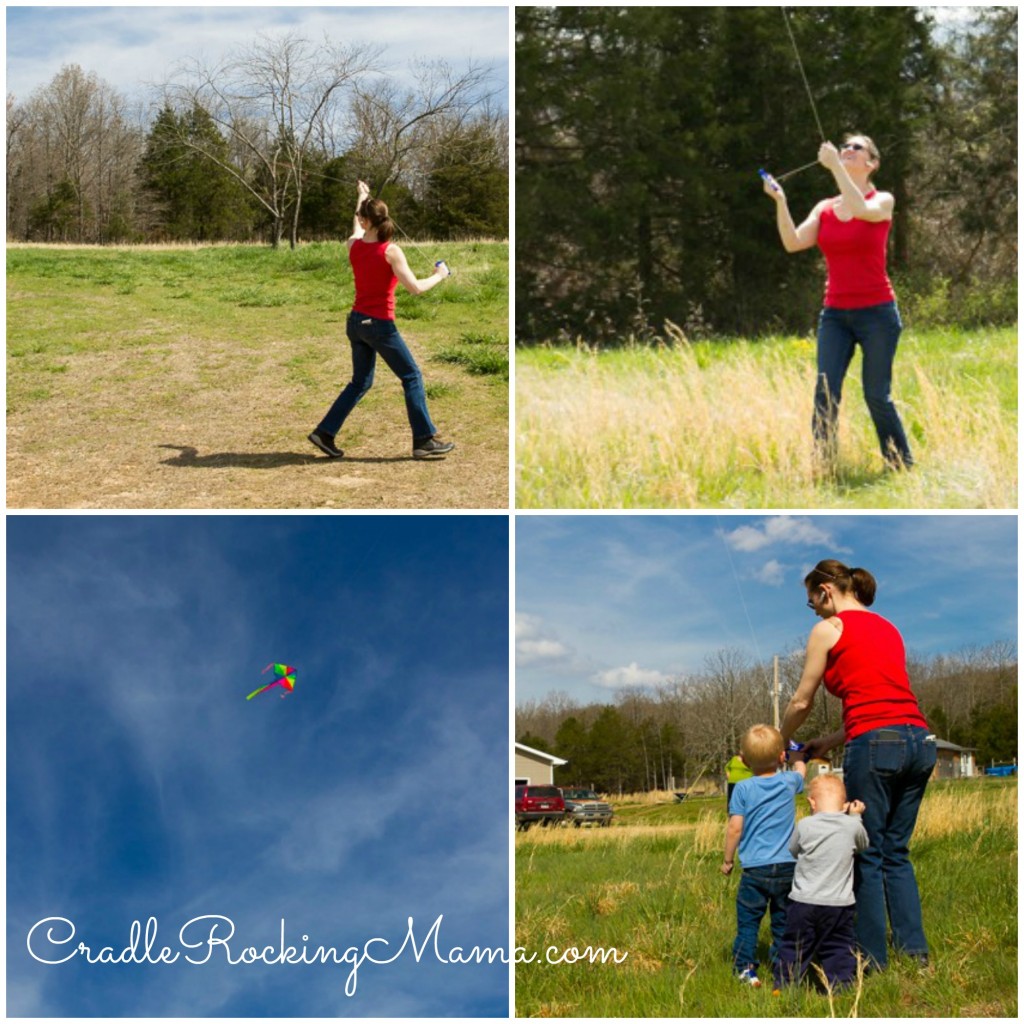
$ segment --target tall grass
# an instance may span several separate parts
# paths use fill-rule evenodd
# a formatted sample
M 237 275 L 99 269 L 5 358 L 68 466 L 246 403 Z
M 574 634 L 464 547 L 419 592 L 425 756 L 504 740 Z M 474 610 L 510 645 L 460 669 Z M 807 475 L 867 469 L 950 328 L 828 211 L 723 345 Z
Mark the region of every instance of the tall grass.
M 905 333 L 896 365 L 895 396 L 918 464 L 910 474 L 886 471 L 860 389 L 859 356 L 849 369 L 840 415 L 840 460 L 834 474 L 823 476 L 815 468 L 810 433 L 815 372 L 814 342 L 806 337 L 688 343 L 681 339 L 656 347 L 634 345 L 603 352 L 583 346 L 518 350 L 516 379 L 517 505 L 521 508 L 733 507 L 738 508 L 845 507 L 1016 508 L 1016 331 L 994 328 L 969 332 L 953 329 Z
M 980 780 L 933 784 L 926 795 L 912 847 L 931 952 L 931 967 L 923 971 L 914 963 L 894 957 L 888 971 L 868 977 L 851 991 L 826 995 L 809 984 L 771 997 L 769 986 L 755 992 L 732 979 L 730 950 L 735 931 L 736 874 L 728 879 L 719 873 L 726 818 L 724 798 L 702 802 L 696 816 L 683 805 L 667 806 L 661 825 L 621 824 L 615 828 L 534 830 L 516 837 L 516 945 L 529 952 L 591 946 L 629 953 L 622 964 L 520 964 L 516 970 L 516 1003 L 518 1016 L 639 1017 L 1016 1016 L 1016 904 L 1017 788 L 1015 780 Z M 761 961 L 767 961 L 767 923 L 762 926 Z

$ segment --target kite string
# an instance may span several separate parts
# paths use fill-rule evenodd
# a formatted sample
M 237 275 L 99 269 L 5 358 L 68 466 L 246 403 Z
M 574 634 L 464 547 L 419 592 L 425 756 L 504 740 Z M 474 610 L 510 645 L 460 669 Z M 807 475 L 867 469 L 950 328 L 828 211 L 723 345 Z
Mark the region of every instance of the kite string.
M 780 8 L 798 65 L 808 99 L 823 143 L 827 141 L 811 90 L 808 81 L 795 37 L 792 30 L 785 6 Z
M 766 665 L 762 658 L 756 634 L 748 610 L 740 580 L 721 521 L 721 517 L 716 515 L 716 521 L 719 527 L 718 532 L 725 548 L 740 600 L 754 647 L 758 665 L 762 667 L 766 673 L 766 682 L 768 678 Z

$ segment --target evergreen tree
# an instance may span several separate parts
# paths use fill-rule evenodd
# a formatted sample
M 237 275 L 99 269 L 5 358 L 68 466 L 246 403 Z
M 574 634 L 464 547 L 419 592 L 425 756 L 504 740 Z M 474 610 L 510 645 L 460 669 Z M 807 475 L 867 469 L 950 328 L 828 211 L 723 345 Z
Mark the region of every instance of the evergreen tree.
M 152 202 L 157 234 L 176 240 L 206 241 L 247 237 L 251 229 L 252 211 L 245 194 L 235 180 L 189 142 L 198 143 L 216 153 L 224 160 L 228 160 L 228 146 L 207 113 L 198 106 L 181 116 L 166 106 L 158 115 L 149 133 L 140 168 L 141 185 Z

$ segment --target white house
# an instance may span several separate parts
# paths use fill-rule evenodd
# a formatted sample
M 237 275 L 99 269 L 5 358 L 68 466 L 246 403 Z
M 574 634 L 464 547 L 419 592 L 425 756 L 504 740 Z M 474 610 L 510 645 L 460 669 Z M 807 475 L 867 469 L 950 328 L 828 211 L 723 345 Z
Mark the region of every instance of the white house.
M 568 763 L 567 761 L 516 742 L 515 747 L 515 785 L 533 784 L 538 785 L 552 785 L 554 768 Z

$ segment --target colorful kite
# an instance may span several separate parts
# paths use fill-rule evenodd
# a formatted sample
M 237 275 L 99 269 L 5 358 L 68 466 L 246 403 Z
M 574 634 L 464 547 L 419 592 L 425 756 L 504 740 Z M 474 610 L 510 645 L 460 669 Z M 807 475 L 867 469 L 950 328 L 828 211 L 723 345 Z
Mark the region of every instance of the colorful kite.
M 276 677 L 272 683 L 258 689 L 246 697 L 247 701 L 279 684 L 287 691 L 293 691 L 295 684 L 295 668 L 281 664 L 272 663 L 263 670 L 264 673 L 273 669 Z M 282 700 L 288 693 L 281 693 Z

